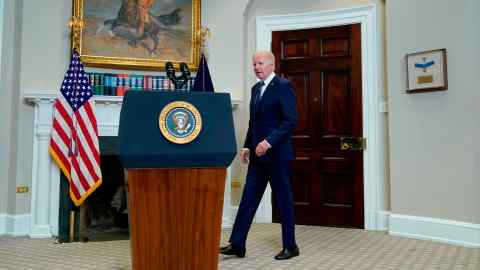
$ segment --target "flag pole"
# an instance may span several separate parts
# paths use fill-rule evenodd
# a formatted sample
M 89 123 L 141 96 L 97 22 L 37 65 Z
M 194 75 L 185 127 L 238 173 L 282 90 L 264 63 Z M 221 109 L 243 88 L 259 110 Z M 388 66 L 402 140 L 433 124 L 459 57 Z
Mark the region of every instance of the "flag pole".
M 211 38 L 211 34 L 212 36 L 210 29 L 207 27 L 202 27 L 201 32 L 200 30 L 201 40 L 201 56 L 202 54 L 204 58 L 205 56 L 205 61 L 201 61 L 202 69 L 203 71 L 205 68 L 205 63 L 207 56 L 206 44 L 208 39 Z M 202 76 L 202 92 L 205 92 L 205 73 L 203 73 Z
M 208 54 L 207 50 L 206 45 L 208 39 L 210 39 L 212 35 L 211 30 L 207 27 L 202 27 L 200 31 L 201 52 L 201 54 L 205 55 L 206 59 Z
M 75 217 L 75 211 L 71 210 L 73 211 L 70 211 L 70 217 L 69 232 L 69 236 L 70 242 L 73 242 L 74 240 L 74 233 Z
M 205 92 L 205 72 L 203 72 L 202 75 L 202 92 Z M 203 61 L 202 62 L 202 68 L 204 71 L 205 67 L 205 61 L 207 60 Z

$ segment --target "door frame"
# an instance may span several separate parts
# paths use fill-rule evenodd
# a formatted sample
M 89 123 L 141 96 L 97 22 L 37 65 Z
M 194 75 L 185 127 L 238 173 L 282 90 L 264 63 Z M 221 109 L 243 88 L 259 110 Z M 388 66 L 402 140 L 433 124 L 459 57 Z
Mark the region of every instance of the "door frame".
M 385 211 L 386 203 L 385 192 L 385 155 L 386 145 L 385 118 L 384 114 L 386 105 L 383 95 L 380 91 L 383 76 L 380 72 L 383 65 L 380 51 L 382 47 L 379 38 L 380 32 L 377 20 L 377 7 L 373 4 L 363 6 L 327 11 L 267 16 L 257 16 L 256 21 L 256 50 L 271 50 L 272 31 L 294 30 L 356 24 L 361 24 L 362 85 L 363 137 L 367 138 L 367 146 L 363 156 L 364 178 L 364 224 L 366 230 L 387 230 L 388 215 Z M 271 189 L 268 185 L 255 217 L 255 223 L 272 223 Z

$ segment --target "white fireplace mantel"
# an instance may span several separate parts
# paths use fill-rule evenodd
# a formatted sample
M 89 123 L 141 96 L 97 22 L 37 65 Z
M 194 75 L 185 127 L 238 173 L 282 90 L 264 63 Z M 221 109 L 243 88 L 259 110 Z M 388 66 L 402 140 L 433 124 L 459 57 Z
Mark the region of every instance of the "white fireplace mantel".
M 39 238 L 50 237 L 58 235 L 59 199 L 60 179 L 60 173 L 58 167 L 55 165 L 48 152 L 53 116 L 53 104 L 57 97 L 56 93 L 27 93 L 23 96 L 27 103 L 34 105 L 34 123 L 33 146 L 32 175 L 30 213 L 30 227 L 29 236 L 33 238 Z M 99 136 L 117 136 L 119 123 L 120 113 L 123 97 L 119 96 L 94 96 Z M 230 227 L 232 223 L 231 202 L 231 182 L 230 171 L 228 168 L 226 181 L 222 227 Z M 235 112 L 242 101 L 232 100 L 232 107 Z

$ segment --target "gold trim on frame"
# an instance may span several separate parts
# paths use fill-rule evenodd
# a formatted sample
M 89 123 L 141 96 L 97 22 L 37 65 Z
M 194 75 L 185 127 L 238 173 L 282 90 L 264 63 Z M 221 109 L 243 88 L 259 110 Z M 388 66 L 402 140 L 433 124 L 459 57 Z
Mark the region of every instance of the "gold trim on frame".
M 147 70 L 165 70 L 165 63 L 170 61 L 168 60 L 141 59 L 135 58 L 111 57 L 102 56 L 86 55 L 82 53 L 82 38 L 84 25 L 83 14 L 83 4 L 84 0 L 73 0 L 73 15 L 69 23 L 72 34 L 71 44 L 72 48 L 76 48 L 80 55 L 82 62 L 87 66 L 120 69 Z M 200 0 L 192 0 L 192 26 L 193 30 L 191 34 L 191 41 L 192 47 L 190 48 L 192 52 L 189 61 L 171 61 L 175 68 L 179 68 L 180 62 L 185 62 L 188 66 L 190 70 L 195 70 L 198 68 L 200 57 L 201 36 L 200 17 Z

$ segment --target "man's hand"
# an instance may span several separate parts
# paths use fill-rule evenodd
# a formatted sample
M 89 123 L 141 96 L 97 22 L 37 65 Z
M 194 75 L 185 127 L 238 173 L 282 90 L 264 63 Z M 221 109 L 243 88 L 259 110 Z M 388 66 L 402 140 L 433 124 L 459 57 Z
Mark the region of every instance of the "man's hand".
M 241 149 L 240 153 L 240 157 L 241 161 L 245 164 L 248 164 L 249 161 L 250 151 L 248 148 L 245 148 Z
M 271 146 L 266 140 L 262 140 L 257 146 L 255 150 L 256 155 L 259 156 L 259 157 L 264 155 L 269 148 L 271 148 Z

